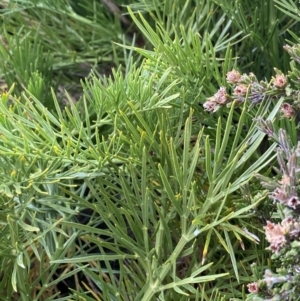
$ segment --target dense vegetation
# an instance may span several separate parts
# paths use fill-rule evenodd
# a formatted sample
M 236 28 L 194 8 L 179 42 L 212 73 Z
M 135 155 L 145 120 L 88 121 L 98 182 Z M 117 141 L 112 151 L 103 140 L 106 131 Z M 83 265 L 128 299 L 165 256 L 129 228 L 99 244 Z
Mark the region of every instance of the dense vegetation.
M 226 300 L 300 300 L 299 223 L 299 179 L 298 113 L 300 106 L 300 79 L 299 2 L 294 0 L 240 0 L 235 2 L 227 0 L 138 0 L 134 1 L 108 0 L 3 0 L 0 5 L 1 20 L 0 75 L 2 90 L 0 106 L 0 265 L 0 300 L 88 300 L 122 301 L 179 300 L 219 301 Z

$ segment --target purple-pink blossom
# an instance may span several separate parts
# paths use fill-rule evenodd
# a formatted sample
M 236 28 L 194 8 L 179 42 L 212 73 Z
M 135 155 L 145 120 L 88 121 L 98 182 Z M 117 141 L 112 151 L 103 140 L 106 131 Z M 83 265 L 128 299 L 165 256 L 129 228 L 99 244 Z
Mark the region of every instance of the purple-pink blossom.
M 205 110 L 211 112 L 215 112 L 217 110 L 218 106 L 219 105 L 215 102 L 211 100 L 206 101 L 203 105 L 204 109 Z
M 226 74 L 226 78 L 227 82 L 233 84 L 238 83 L 241 77 L 241 74 L 237 71 L 233 69 L 234 70 L 230 71 Z
M 252 293 L 257 293 L 259 292 L 258 283 L 256 282 L 252 282 L 254 283 L 249 283 L 247 286 L 249 292 Z
M 220 89 L 216 92 L 218 93 L 214 94 L 215 101 L 219 104 L 225 104 L 227 100 L 226 89 L 225 87 L 220 87 Z
M 267 221 L 267 225 L 265 226 L 264 227 L 267 241 L 270 243 L 270 249 L 274 252 L 278 254 L 280 250 L 284 245 L 286 243 L 286 239 L 284 229 L 281 224 L 275 224 L 269 221 Z
M 234 90 L 234 95 L 241 96 L 242 96 L 246 95 L 248 88 L 247 86 L 243 84 L 240 84 L 236 86 Z
M 293 117 L 295 115 L 295 111 L 292 106 L 288 103 L 283 103 L 281 107 L 281 112 L 282 112 L 284 117 L 289 118 Z
M 284 74 L 277 74 L 273 80 L 274 86 L 278 88 L 284 88 L 286 85 L 287 84 L 287 80 Z

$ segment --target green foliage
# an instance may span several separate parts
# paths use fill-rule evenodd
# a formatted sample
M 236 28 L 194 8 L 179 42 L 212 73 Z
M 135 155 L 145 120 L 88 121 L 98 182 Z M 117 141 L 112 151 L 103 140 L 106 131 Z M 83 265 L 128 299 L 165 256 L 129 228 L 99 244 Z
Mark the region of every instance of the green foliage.
M 226 48 L 229 42 L 234 53 L 238 60 L 239 68 L 244 72 L 253 72 L 261 79 L 268 78 L 272 76 L 274 66 L 285 72 L 288 70 L 289 58 L 282 48 L 286 40 L 291 38 L 289 31 L 299 32 L 299 24 L 297 21 L 297 1 L 275 1 L 271 0 L 265 1 L 249 1 L 243 0 L 237 1 L 223 0 L 201 1 L 201 3 L 192 0 L 184 1 L 180 0 L 172 1 L 162 1 L 158 0 L 144 1 L 141 0 L 129 5 L 134 11 L 149 12 L 156 22 L 170 33 L 175 34 L 179 32 L 179 28 L 181 24 L 185 27 L 185 31 L 190 28 L 194 33 L 198 32 L 202 37 L 209 36 L 216 51 Z
M 61 103 L 66 103 L 63 93 L 65 88 L 74 95 L 74 99 L 78 100 L 82 94 L 80 80 L 85 78 L 93 71 L 100 75 L 109 74 L 112 66 L 125 65 L 123 51 L 120 47 L 115 47 L 114 42 L 122 43 L 126 41 L 130 44 L 134 41 L 129 31 L 132 26 L 131 21 L 121 15 L 122 12 L 99 1 L 81 1 L 79 5 L 76 1 L 39 1 L 29 0 L 27 1 L 2 1 L 1 6 L 1 61 L 0 66 L 3 76 L 9 88 L 15 82 L 18 93 L 27 86 L 33 71 L 39 71 L 46 83 L 45 92 L 42 102 L 50 106 L 54 106 L 49 97 L 50 86 L 54 87 L 55 93 L 59 92 L 58 96 Z M 121 26 L 125 27 L 124 31 Z
M 132 69 L 132 77 L 123 78 L 120 71 L 114 74 L 115 79 L 110 88 L 103 85 L 95 78 L 93 82 L 98 88 L 89 90 L 85 84 L 86 95 L 95 101 L 84 104 L 85 111 L 80 111 L 70 100 L 70 107 L 62 111 L 55 100 L 56 112 L 50 112 L 29 92 L 22 93 L 22 101 L 4 93 L 1 106 L 2 118 L 1 128 L 2 180 L 2 205 L 7 204 L 7 235 L 12 241 L 10 253 L 15 254 L 9 264 L 12 271 L 11 283 L 6 279 L 7 294 L 17 289 L 25 301 L 27 292 L 30 296 L 37 287 L 17 280 L 25 276 L 35 258 L 45 258 L 50 267 L 39 276 L 52 285 L 80 271 L 93 283 L 106 301 L 117 295 L 117 299 L 151 300 L 154 295 L 163 299 L 175 298 L 174 291 L 178 294 L 196 296 L 200 294 L 193 283 L 210 282 L 227 274 L 226 265 L 230 266 L 238 279 L 238 265 L 232 241 L 241 241 L 243 236 L 253 240 L 241 227 L 249 218 L 245 213 L 257 203 L 245 207 L 242 200 L 234 197 L 233 193 L 252 176 L 253 171 L 258 171 L 267 163 L 268 153 L 249 169 L 244 169 L 243 164 L 252 157 L 263 135 L 252 128 L 253 142 L 234 140 L 231 158 L 224 160 L 224 154 L 232 125 L 233 105 L 221 140 L 222 127 L 219 121 L 215 146 L 218 156 L 213 156 L 205 126 L 198 124 L 196 131 L 192 126 L 193 120 L 191 111 L 185 118 L 184 89 L 179 93 L 172 94 L 173 81 L 167 85 L 168 71 L 162 79 L 155 74 L 141 78 L 142 69 Z M 87 207 L 94 212 L 86 226 L 76 222 L 76 214 Z M 52 274 L 66 265 L 70 266 L 69 272 L 54 279 Z M 86 246 L 93 244 L 99 249 L 93 254 L 86 250 Z M 225 271 L 220 273 L 212 264 L 219 261 Z M 147 92 L 157 88 L 157 95 L 149 99 Z M 236 137 L 240 136 L 243 118 L 237 126 Z M 95 269 L 89 270 L 84 263 L 95 264 Z M 209 250 L 217 244 L 220 239 L 222 248 Z M 118 262 L 118 269 L 113 268 L 111 261 Z M 190 142 L 195 134 L 196 140 L 193 147 Z M 228 257 L 220 262 L 220 253 Z M 105 280 L 104 275 L 110 279 L 110 285 Z M 43 294 L 45 288 L 40 290 L 38 296 Z M 103 131 L 103 125 L 111 125 Z M 98 230 L 97 225 L 106 226 Z M 201 266 L 205 260 L 210 263 Z M 86 120 L 79 116 L 84 113 Z M 181 108 L 177 106 L 181 98 Z M 88 116 L 96 116 L 91 121 Z
M 269 175 L 277 143 L 267 143 L 262 151 L 265 134 L 257 128 L 255 118 L 263 117 L 278 124 L 276 116 L 285 98 L 273 103 L 266 97 L 258 106 L 249 106 L 248 99 L 240 107 L 236 101 L 212 114 L 206 112 L 202 105 L 208 96 L 213 95 L 219 86 L 230 88 L 225 79 L 227 73 L 238 64 L 243 71 L 251 67 L 263 77 L 268 76 L 275 65 L 286 71 L 286 59 L 277 48 L 288 35 L 287 30 L 299 26 L 268 0 L 268 6 L 254 1 L 249 7 L 237 0 L 233 5 L 226 1 L 203 1 L 197 5 L 192 1 L 140 1 L 129 4 L 126 20 L 116 9 L 108 8 L 119 1 L 30 1 L 3 1 L 2 8 L 3 43 L 1 47 L 0 71 L 11 90 L 2 93 L 0 107 L 0 225 L 2 242 L 0 246 L 0 276 L 1 300 L 181 300 L 245 300 L 245 285 L 249 282 L 253 262 L 258 262 L 260 272 L 268 267 L 262 224 L 256 215 L 266 194 L 253 176 L 258 173 Z M 103 68 L 111 65 L 119 67 L 107 72 Z M 81 64 L 88 64 L 87 72 L 83 72 Z M 69 291 L 60 293 L 62 285 Z

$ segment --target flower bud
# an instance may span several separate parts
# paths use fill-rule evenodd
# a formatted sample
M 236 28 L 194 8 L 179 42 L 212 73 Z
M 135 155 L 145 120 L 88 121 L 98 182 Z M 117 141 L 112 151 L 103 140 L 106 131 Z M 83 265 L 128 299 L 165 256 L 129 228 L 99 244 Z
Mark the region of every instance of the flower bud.
M 273 79 L 273 83 L 275 87 L 280 88 L 284 88 L 286 86 L 287 82 L 287 80 L 284 74 L 277 74 Z
M 228 83 L 235 84 L 233 83 L 238 83 L 241 77 L 241 74 L 237 71 L 233 69 L 233 70 L 227 73 L 226 75 L 226 79 Z
M 292 106 L 288 103 L 283 103 L 281 107 L 281 112 L 282 112 L 284 117 L 289 118 L 293 117 L 295 115 L 295 111 Z

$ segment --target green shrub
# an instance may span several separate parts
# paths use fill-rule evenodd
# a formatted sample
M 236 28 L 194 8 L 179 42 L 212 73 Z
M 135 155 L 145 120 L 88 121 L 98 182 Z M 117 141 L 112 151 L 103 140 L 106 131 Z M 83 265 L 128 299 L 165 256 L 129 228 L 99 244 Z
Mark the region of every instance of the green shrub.
M 231 9 L 226 2 L 208 1 L 196 7 L 192 1 L 139 2 L 129 5 L 129 15 L 145 42 L 140 48 L 132 40 L 121 36 L 121 22 L 114 22 L 96 1 L 84 2 L 82 11 L 75 3 L 45 1 L 41 4 L 28 1 L 5 4 L 3 26 L 7 44 L 2 44 L 0 69 L 11 90 L 3 92 L 0 105 L 0 174 L 1 230 L 0 261 L 1 265 L 0 284 L 3 300 L 246 300 L 245 286 L 252 280 L 253 262 L 257 262 L 257 274 L 268 268 L 268 257 L 259 210 L 265 214 L 267 192 L 253 176 L 259 173 L 267 177 L 272 177 L 271 165 L 275 163 L 277 142 L 264 141 L 265 133 L 256 126 L 260 117 L 273 122 L 277 128 L 290 123 L 278 119 L 278 113 L 286 99 L 286 90 L 272 89 L 266 79 L 261 83 L 251 75 L 244 79 L 256 84 L 257 90 L 248 89 L 242 100 L 229 92 L 232 86 L 226 82 L 226 73 L 242 63 L 241 71 L 253 66 L 267 77 L 274 66 L 284 65 L 286 58 L 273 47 L 271 51 L 266 50 L 271 43 L 274 47 L 276 27 L 271 27 L 270 40 L 263 42 L 270 33 L 267 29 L 275 15 L 257 28 L 260 10 L 256 10 L 255 18 L 249 18 L 250 11 L 244 11 L 234 20 L 230 19 Z M 77 79 L 76 90 L 80 96 L 73 92 L 58 93 L 60 85 L 67 88 L 65 78 L 84 61 L 96 66 L 104 60 L 121 66 L 101 77 L 98 68 L 91 68 L 89 76 L 81 75 L 81 89 Z M 224 95 L 227 106 L 219 105 L 212 115 L 203 106 L 211 95 L 210 102 Z M 285 14 L 276 9 L 282 23 L 288 22 L 278 41 L 287 35 L 286 29 L 298 25 L 287 21 Z M 250 50 L 257 46 L 259 40 L 261 53 L 272 63 L 263 63 Z M 290 128 L 293 142 L 297 141 L 294 123 Z M 63 31 L 53 32 L 52 23 Z M 111 46 L 112 39 L 123 47 Z M 263 96 L 254 104 L 257 95 L 262 92 Z M 74 58 L 74 47 L 81 47 Z M 41 23 L 36 30 L 33 25 L 36 21 Z M 19 23 L 25 24 L 16 34 Z M 298 74 L 294 68 L 291 80 Z M 52 40 L 44 34 L 55 35 Z

